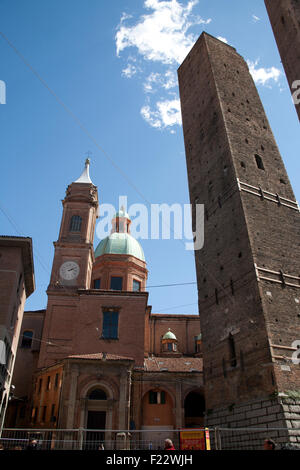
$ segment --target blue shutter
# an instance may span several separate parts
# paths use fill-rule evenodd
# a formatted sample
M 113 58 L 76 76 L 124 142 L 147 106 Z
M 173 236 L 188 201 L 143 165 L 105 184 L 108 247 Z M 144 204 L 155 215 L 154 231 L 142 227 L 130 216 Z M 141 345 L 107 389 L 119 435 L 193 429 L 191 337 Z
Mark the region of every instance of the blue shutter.
M 102 337 L 106 339 L 117 339 L 118 337 L 118 312 L 103 312 L 103 320 Z

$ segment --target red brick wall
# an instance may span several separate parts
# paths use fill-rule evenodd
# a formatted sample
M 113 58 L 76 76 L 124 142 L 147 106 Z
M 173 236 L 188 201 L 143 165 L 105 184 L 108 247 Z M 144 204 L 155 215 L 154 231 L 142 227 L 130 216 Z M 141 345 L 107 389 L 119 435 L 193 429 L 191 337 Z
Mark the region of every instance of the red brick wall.
M 145 315 L 148 293 L 126 293 L 110 291 L 79 291 L 80 295 L 63 295 L 59 296 L 49 295 L 49 299 L 39 363 L 39 367 L 48 366 L 58 359 L 75 354 L 87 354 L 103 352 L 134 358 L 137 365 L 142 365 L 144 357 L 145 325 Z M 103 316 L 102 312 L 105 307 L 119 308 L 119 320 L 118 339 L 105 340 L 101 339 Z M 46 341 L 50 341 L 54 345 L 48 345 Z
M 178 341 L 178 352 L 185 354 L 195 354 L 195 346 L 194 337 L 200 333 L 200 320 L 199 316 L 167 315 L 158 314 L 156 315 L 151 315 L 149 319 L 150 347 L 150 351 L 148 352 L 158 355 L 162 352 L 161 343 L 162 338 L 167 332 L 170 327 L 172 333 L 174 333 Z

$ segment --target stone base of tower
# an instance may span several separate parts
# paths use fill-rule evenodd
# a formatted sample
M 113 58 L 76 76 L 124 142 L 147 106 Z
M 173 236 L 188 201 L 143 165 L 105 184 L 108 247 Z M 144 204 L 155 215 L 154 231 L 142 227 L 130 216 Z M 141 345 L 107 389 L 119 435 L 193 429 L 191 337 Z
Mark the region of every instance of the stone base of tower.
M 300 449 L 300 399 L 294 399 L 283 397 L 271 398 L 267 397 L 235 405 L 235 404 L 219 409 L 207 410 L 205 421 L 207 427 L 212 429 L 211 436 L 212 448 L 223 450 L 229 449 L 238 450 L 262 450 L 265 438 L 273 439 L 280 449 L 285 444 L 292 445 Z

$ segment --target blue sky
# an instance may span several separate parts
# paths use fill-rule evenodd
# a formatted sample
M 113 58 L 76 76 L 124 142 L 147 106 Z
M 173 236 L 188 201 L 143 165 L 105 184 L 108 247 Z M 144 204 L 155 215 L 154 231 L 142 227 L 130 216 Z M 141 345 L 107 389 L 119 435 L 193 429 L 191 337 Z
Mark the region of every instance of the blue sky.
M 91 178 L 98 187 L 100 202 L 118 206 L 119 195 L 127 195 L 129 207 L 133 203 L 170 204 L 189 204 L 189 199 L 176 70 L 203 30 L 228 42 L 247 60 L 256 84 L 298 200 L 300 192 L 299 175 L 299 125 L 263 0 L 136 1 L 70 0 L 1 0 L 0 5 L 1 30 L 5 37 L 0 36 L 0 79 L 6 83 L 6 105 L 0 105 L 0 143 L 1 161 L 0 218 L 1 234 L 30 236 L 33 240 L 36 283 L 36 291 L 27 301 L 26 310 L 45 308 L 47 299 L 45 292 L 48 285 L 53 257 L 53 241 L 57 240 L 62 210 L 61 204 L 67 185 L 79 177 L 82 171 L 87 151 L 91 152 Z M 186 250 L 181 240 L 141 240 L 149 271 L 148 286 L 196 282 L 193 252 Z M 175 287 L 149 288 L 149 302 L 155 313 L 198 313 L 196 284 Z

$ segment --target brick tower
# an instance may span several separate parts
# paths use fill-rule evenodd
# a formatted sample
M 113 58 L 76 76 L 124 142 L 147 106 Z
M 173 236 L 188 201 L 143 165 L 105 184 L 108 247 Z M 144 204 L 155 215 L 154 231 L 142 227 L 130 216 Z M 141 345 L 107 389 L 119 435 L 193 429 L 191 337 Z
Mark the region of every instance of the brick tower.
M 296 406 L 294 401 L 284 405 L 282 396 L 300 389 L 300 368 L 290 360 L 295 350 L 291 343 L 300 338 L 300 297 L 299 208 L 257 91 L 246 63 L 235 49 L 207 34 L 203 33 L 179 68 L 178 72 L 190 197 L 193 208 L 193 223 L 195 227 L 195 204 L 205 204 L 205 239 L 203 249 L 195 251 L 201 328 L 202 332 L 207 424 L 237 427 L 270 424 L 286 427 L 285 406 Z
M 59 286 L 69 287 L 86 288 L 90 286 L 93 258 L 93 244 L 98 205 L 98 201 L 97 188 L 93 184 L 89 176 L 89 160 L 87 159 L 85 164 L 85 168 L 81 176 L 76 181 L 69 185 L 66 191 L 66 196 L 63 202 L 63 213 L 58 241 L 54 243 L 55 251 L 50 283 L 48 290 Z
M 294 102 L 300 121 L 300 92 L 296 91 L 300 89 L 300 0 L 265 0 L 266 7 L 270 20 L 281 58 L 292 94 L 295 94 Z
M 89 162 L 87 158 L 83 173 L 78 179 L 67 187 L 65 198 L 62 202 L 63 206 L 63 212 L 58 240 L 54 244 L 55 249 L 50 282 L 47 292 L 48 296 L 48 302 L 39 362 L 39 367 L 46 366 L 51 359 L 52 352 L 50 338 L 55 339 L 55 343 L 60 345 L 61 355 L 72 350 L 74 341 L 70 340 L 73 338 L 72 331 L 78 308 L 77 290 L 90 288 L 94 256 L 93 243 L 98 207 L 98 198 L 97 187 L 93 185 L 89 175 Z M 57 354 L 53 352 L 53 360 L 57 360 Z

